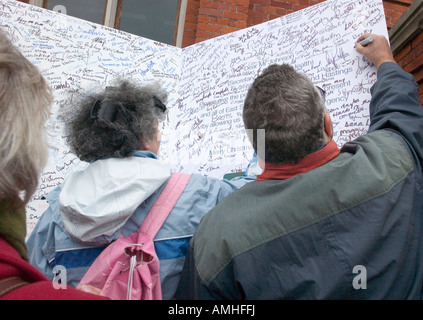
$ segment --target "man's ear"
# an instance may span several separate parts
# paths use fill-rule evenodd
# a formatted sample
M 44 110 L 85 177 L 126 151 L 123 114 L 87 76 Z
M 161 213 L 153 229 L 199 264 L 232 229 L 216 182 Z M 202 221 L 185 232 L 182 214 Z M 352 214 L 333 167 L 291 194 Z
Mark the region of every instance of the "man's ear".
M 331 118 L 328 112 L 325 112 L 324 117 L 324 129 L 327 140 L 327 142 L 331 141 L 333 137 L 333 126 Z

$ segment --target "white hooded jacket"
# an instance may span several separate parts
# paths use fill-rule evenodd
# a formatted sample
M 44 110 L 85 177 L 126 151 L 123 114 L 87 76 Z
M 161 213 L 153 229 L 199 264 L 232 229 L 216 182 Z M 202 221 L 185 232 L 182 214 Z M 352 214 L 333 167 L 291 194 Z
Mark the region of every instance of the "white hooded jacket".
M 112 158 L 96 161 L 86 168 L 86 170 L 73 173 L 65 180 L 59 198 L 60 208 L 65 229 L 74 240 L 89 243 L 101 235 L 110 236 L 123 226 L 141 203 L 147 199 L 171 176 L 170 166 L 158 159 L 138 157 Z

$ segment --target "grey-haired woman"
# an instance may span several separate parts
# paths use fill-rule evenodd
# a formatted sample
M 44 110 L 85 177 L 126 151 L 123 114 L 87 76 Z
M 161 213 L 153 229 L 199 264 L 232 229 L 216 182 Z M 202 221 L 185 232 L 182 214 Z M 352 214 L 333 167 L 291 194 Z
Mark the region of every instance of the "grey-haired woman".
M 141 86 L 127 80 L 122 80 L 113 87 L 108 87 L 104 91 L 85 97 L 68 108 L 64 114 L 66 138 L 71 149 L 81 160 L 91 162 L 85 170 L 70 174 L 62 184 L 47 195 L 49 207 L 38 222 L 27 242 L 31 263 L 46 275 L 52 277 L 52 270 L 55 265 L 63 265 L 67 272 L 67 283 L 72 286 L 76 286 L 94 260 L 104 248 L 121 234 L 125 237 L 137 231 L 139 227 L 166 184 L 171 174 L 170 166 L 157 158 L 160 142 L 158 122 L 166 113 L 166 95 L 159 86 Z M 160 263 L 160 271 L 163 299 L 172 299 L 175 294 L 189 241 L 202 217 L 221 200 L 235 190 L 254 180 L 255 176 L 227 181 L 193 174 L 179 199 L 155 238 L 155 247 Z

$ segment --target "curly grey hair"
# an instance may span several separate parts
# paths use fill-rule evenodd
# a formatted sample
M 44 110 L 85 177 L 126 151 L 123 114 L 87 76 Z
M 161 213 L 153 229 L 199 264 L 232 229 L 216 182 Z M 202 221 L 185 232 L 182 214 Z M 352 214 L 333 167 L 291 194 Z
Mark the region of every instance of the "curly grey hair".
M 143 149 L 143 144 L 153 140 L 157 131 L 157 121 L 163 119 L 165 113 L 163 104 L 167 102 L 167 94 L 157 85 L 141 86 L 128 80 L 117 80 L 115 87 L 108 87 L 101 92 L 83 97 L 66 108 L 61 114 L 65 123 L 64 127 L 66 140 L 71 150 L 75 154 L 83 161 L 89 162 L 98 159 L 111 157 L 120 158 L 131 156 L 133 151 Z M 112 115 L 99 116 L 98 111 L 99 103 L 103 106 L 112 104 L 113 110 Z M 161 108 L 156 105 L 161 102 Z
M 258 155 L 267 162 L 277 164 L 289 162 L 295 163 L 305 156 L 316 150 L 326 142 L 324 132 L 324 116 L 326 108 L 318 90 L 307 76 L 298 72 L 291 66 L 287 64 L 279 65 L 275 64 L 266 68 L 255 80 L 250 87 L 244 102 L 243 117 L 245 128 L 250 129 L 265 129 L 265 147 L 264 155 Z M 254 149 L 257 153 L 257 141 L 251 133 L 256 130 L 246 130 Z

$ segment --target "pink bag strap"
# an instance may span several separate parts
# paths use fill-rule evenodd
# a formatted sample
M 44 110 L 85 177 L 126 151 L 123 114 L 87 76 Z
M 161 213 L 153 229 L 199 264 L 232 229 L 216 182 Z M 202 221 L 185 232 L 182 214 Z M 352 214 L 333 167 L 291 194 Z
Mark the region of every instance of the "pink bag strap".
M 177 173 L 173 173 L 170 178 L 163 190 L 144 220 L 139 230 L 148 236 L 153 239 L 161 227 L 178 200 L 180 196 L 184 190 L 191 176 L 190 174 Z

